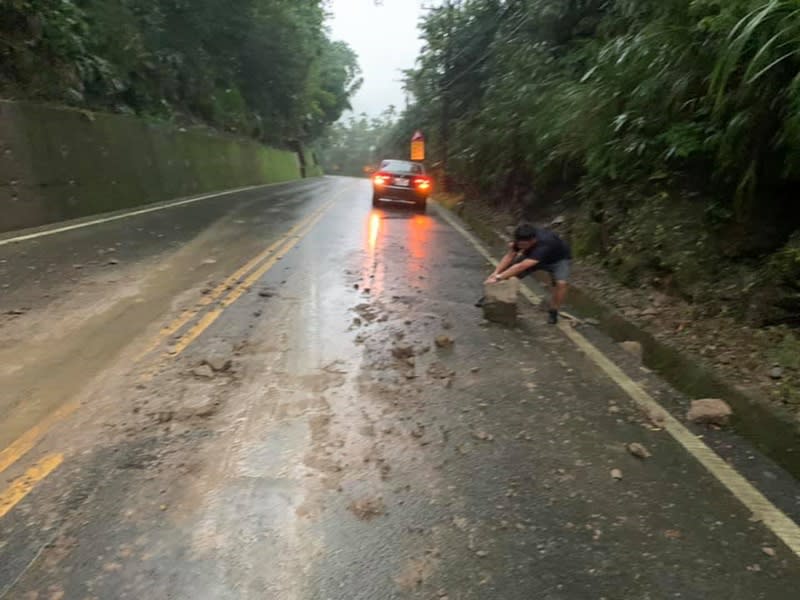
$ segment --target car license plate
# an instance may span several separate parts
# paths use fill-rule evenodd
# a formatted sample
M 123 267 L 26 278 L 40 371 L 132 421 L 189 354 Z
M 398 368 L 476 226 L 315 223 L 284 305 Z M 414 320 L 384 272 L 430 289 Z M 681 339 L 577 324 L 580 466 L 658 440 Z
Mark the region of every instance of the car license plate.
M 394 181 L 396 185 L 402 187 L 408 187 L 409 185 L 409 180 L 405 178 L 398 178 Z

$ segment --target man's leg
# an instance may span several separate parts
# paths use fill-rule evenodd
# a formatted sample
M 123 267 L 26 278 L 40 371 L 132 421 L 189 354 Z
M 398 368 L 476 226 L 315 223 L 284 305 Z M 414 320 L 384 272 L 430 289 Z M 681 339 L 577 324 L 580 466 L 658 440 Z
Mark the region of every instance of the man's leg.
M 552 280 L 553 289 L 548 321 L 551 325 L 558 323 L 559 312 L 563 304 L 566 297 L 568 286 L 567 280 L 569 279 L 571 265 L 569 260 L 563 260 L 553 265 L 550 271 Z
M 567 281 L 557 281 L 554 282 L 553 292 L 552 295 L 551 308 L 557 310 L 557 311 L 561 309 L 567 293 L 568 285 Z

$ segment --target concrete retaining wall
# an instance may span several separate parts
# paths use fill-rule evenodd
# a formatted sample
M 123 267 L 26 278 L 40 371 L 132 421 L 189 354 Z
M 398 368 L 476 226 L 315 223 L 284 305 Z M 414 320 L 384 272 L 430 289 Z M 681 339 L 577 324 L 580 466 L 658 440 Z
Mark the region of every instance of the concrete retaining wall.
M 19 102 L 0 101 L 0 232 L 29 227 L 186 196 L 240 187 L 293 180 L 301 177 L 300 160 L 296 153 L 266 147 L 252 140 L 195 131 L 185 131 L 131 117 L 66 109 Z M 306 169 L 307 176 L 322 174 L 317 164 L 309 164 Z

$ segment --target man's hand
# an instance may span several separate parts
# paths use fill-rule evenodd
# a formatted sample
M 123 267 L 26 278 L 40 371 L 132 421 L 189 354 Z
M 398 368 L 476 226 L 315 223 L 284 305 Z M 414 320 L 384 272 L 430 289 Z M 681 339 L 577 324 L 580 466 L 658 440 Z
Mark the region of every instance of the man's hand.
M 498 274 L 494 273 L 484 282 L 487 284 L 491 284 L 499 282 L 501 280 Z

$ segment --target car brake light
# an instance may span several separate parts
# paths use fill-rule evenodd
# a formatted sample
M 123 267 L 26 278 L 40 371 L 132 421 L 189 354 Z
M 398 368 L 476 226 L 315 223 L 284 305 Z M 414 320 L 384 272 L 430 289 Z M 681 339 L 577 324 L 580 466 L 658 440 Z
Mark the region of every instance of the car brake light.
M 417 188 L 421 190 L 429 190 L 431 187 L 431 183 L 429 179 L 425 178 L 417 178 L 414 183 Z
M 381 186 L 386 184 L 389 179 L 389 176 L 379 174 L 374 176 L 373 181 L 375 184 Z

